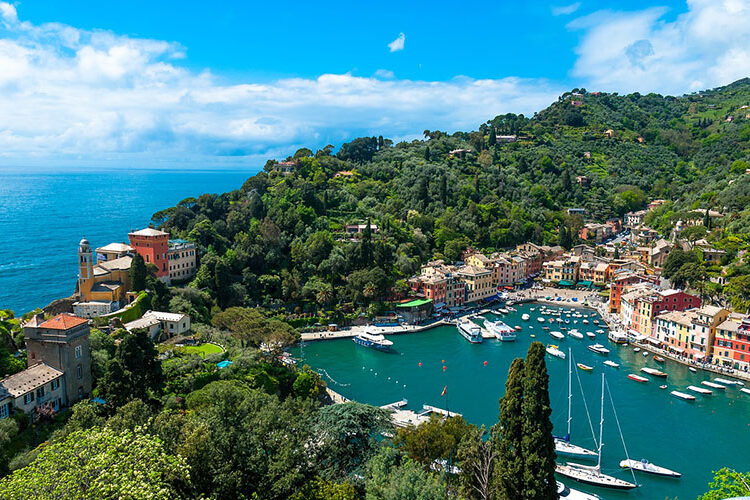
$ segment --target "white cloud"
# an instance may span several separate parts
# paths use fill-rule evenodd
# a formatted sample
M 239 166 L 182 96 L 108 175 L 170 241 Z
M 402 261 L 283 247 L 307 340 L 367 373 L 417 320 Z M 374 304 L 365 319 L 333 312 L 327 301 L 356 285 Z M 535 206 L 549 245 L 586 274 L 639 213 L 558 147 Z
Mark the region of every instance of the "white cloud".
M 375 77 L 383 79 L 393 79 L 395 75 L 393 71 L 385 69 L 378 69 L 374 74 Z
M 405 35 L 402 31 L 397 38 L 388 44 L 390 52 L 400 51 L 404 49 L 405 41 Z
M 570 5 L 560 6 L 554 6 L 551 8 L 553 16 L 568 15 L 575 13 L 581 6 L 581 2 L 576 2 Z
M 723 85 L 750 75 L 750 0 L 688 0 L 688 11 L 667 22 L 663 18 L 668 9 L 654 8 L 633 12 L 617 12 L 601 11 L 569 23 L 570 28 L 584 30 L 584 35 L 576 51 L 578 55 L 572 74 L 586 82 L 588 89 L 620 91 L 658 92 L 676 94 Z
M 443 82 L 399 80 L 385 69 L 369 78 L 348 74 L 324 74 L 316 78 L 288 78 L 275 81 L 226 84 L 209 72 L 194 73 L 179 64 L 186 51 L 177 44 L 157 40 L 137 39 L 101 31 L 87 31 L 59 24 L 34 25 L 20 21 L 0 34 L 0 164 L 96 162 L 100 160 L 135 165 L 161 162 L 262 164 L 268 156 L 284 156 L 299 146 L 318 147 L 330 143 L 338 145 L 360 135 L 381 134 L 392 137 L 403 137 L 423 129 L 459 130 L 473 128 L 495 115 L 511 111 L 530 114 L 552 102 L 563 88 L 542 80 L 512 78 L 478 80 L 462 77 Z
M 6 2 L 0 2 L 0 16 L 6 23 L 11 24 L 15 23 L 18 21 L 16 8 L 12 5 Z

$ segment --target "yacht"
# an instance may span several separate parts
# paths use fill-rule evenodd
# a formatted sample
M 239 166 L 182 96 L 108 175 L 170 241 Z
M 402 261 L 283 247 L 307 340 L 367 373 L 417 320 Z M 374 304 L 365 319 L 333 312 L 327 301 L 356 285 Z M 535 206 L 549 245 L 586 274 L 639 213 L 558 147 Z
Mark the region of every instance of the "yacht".
M 568 408 L 567 431 L 565 437 L 554 437 L 555 447 L 555 451 L 557 455 L 572 457 L 582 459 L 592 459 L 597 456 L 596 452 L 587 449 L 570 442 L 572 414 L 572 353 L 569 347 L 569 356 L 568 363 L 569 367 L 568 380 Z M 579 368 L 582 364 L 578 363 Z
M 603 363 L 604 365 L 609 366 L 615 368 L 619 368 L 620 365 L 617 363 L 613 361 L 609 360 L 605 360 Z
M 628 378 L 637 382 L 644 383 L 648 382 L 649 380 L 648 378 L 635 374 L 630 374 L 629 373 Z
M 665 378 L 667 377 L 667 373 L 661 371 L 656 369 L 647 367 L 644 367 L 640 370 L 644 373 L 657 377 Z
M 495 322 L 488 322 L 488 329 L 498 340 L 505 341 L 516 341 L 516 335 L 515 330 L 500 320 Z
M 353 339 L 354 342 L 360 345 L 382 351 L 389 351 L 394 342 L 386 339 L 383 335 L 367 329 L 366 331 L 357 335 Z
M 561 332 L 557 331 L 550 331 L 549 334 L 554 338 L 559 340 L 563 340 L 565 337 Z
M 587 346 L 589 350 L 596 353 L 604 356 L 608 355 L 610 351 L 601 344 L 596 344 Z
M 457 328 L 460 334 L 467 340 L 471 343 L 481 343 L 483 338 L 482 337 L 481 328 L 470 320 L 463 320 L 458 322 Z
M 681 477 L 681 473 L 653 464 L 644 459 L 640 460 L 641 461 L 629 459 L 620 461 L 620 467 L 625 468 L 629 468 L 633 470 L 655 475 L 678 478 Z
M 670 394 L 678 398 L 689 401 L 693 401 L 696 399 L 693 395 L 681 392 L 674 390 L 676 391 L 671 391 L 671 393 Z
M 529 314 L 525 313 L 522 316 L 522 320 L 527 321 L 531 318 L 530 317 Z
M 564 484 L 556 480 L 558 498 L 562 499 L 571 500 L 602 500 L 599 496 L 582 492 L 568 487 Z
M 549 354 L 553 356 L 557 357 L 561 359 L 565 359 L 566 356 L 564 352 L 560 351 L 557 346 L 553 345 L 548 345 L 545 350 Z
M 579 339 L 583 339 L 583 334 L 581 333 L 577 330 L 575 329 L 571 329 L 573 330 L 568 331 L 568 335 L 574 338 Z

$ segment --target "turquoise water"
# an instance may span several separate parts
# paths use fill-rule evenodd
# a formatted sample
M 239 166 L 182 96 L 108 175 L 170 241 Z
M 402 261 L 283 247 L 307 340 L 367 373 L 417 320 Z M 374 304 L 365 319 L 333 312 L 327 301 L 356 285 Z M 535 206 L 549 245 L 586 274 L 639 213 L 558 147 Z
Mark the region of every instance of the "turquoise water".
M 502 343 L 492 338 L 474 346 L 464 340 L 453 327 L 441 327 L 421 333 L 393 336 L 394 352 L 389 354 L 358 346 L 349 339 L 305 343 L 292 352 L 321 373 L 331 388 L 349 398 L 380 406 L 406 398 L 411 409 L 419 410 L 425 403 L 459 412 L 471 423 L 493 425 L 498 418 L 498 399 L 502 396 L 508 368 L 513 358 L 524 356 L 532 340 L 557 344 L 565 352 L 571 347 L 574 361 L 594 366 L 592 374 L 574 368 L 572 442 L 594 450 L 594 444 L 576 379 L 576 372 L 580 378 L 597 436 L 600 406 L 600 373 L 606 373 L 630 458 L 645 458 L 656 464 L 681 472 L 683 478 L 671 479 L 635 474 L 642 487 L 628 492 L 619 492 L 563 481 L 576 488 L 598 494 L 604 498 L 679 499 L 694 498 L 706 490 L 714 470 L 726 465 L 747 472 L 750 468 L 750 397 L 731 387 L 712 396 L 696 395 L 696 402 L 680 401 L 669 394 L 672 389 L 687 392 L 686 387 L 711 379 L 713 375 L 689 372 L 686 367 L 668 360 L 664 366 L 626 346 L 618 346 L 607 341 L 605 334 L 595 339 L 611 350 L 608 358 L 593 353 L 585 347 L 594 342 L 586 337 L 581 341 L 568 337 L 562 341 L 554 341 L 536 320 L 539 304 L 525 304 L 501 319 L 512 326 L 522 325 L 516 343 Z M 564 435 L 567 415 L 567 361 L 547 356 L 555 434 Z M 610 404 L 605 400 L 605 423 L 602 471 L 633 481 L 630 473 L 619 470 L 618 464 L 625 456 Z M 651 377 L 650 383 L 642 384 L 627 379 L 628 373 L 638 373 L 643 366 L 659 368 L 670 374 L 666 380 Z M 594 324 L 571 324 L 567 328 L 593 332 L 601 327 Z M 606 358 L 621 363 L 617 370 L 601 364 Z M 525 311 L 531 315 L 531 321 L 522 321 L 521 316 Z M 658 389 L 666 382 L 668 390 Z M 439 395 L 447 385 L 446 396 Z M 596 314 L 580 308 L 584 314 Z
M 0 309 L 11 308 L 19 314 L 37 307 L 43 307 L 55 299 L 69 296 L 73 291 L 77 274 L 77 244 L 84 235 L 95 248 L 111 242 L 127 241 L 129 229 L 146 227 L 154 212 L 167 208 L 188 197 L 209 193 L 221 193 L 239 188 L 258 169 L 242 171 L 215 171 L 136 169 L 106 170 L 92 167 L 88 169 L 33 170 L 0 168 Z

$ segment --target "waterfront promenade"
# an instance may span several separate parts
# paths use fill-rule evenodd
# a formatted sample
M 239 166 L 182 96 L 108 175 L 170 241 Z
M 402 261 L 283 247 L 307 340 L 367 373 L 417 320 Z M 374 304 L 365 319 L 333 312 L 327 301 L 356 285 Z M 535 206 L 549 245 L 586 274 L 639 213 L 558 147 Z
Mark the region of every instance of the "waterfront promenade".
M 350 338 L 365 332 L 366 330 L 372 333 L 377 333 L 385 335 L 390 335 L 415 333 L 427 330 L 441 326 L 454 324 L 446 320 L 437 320 L 421 325 L 408 325 L 386 326 L 379 327 L 366 325 L 349 327 L 333 332 L 328 331 L 301 333 L 301 341 L 331 340 L 345 338 Z

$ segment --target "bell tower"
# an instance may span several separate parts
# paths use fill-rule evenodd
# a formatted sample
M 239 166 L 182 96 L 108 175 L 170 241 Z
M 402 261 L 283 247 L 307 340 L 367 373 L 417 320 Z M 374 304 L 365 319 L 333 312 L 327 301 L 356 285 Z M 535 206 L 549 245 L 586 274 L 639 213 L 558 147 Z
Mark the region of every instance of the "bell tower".
M 78 264 L 79 268 L 78 281 L 79 279 L 78 288 L 80 292 L 86 289 L 85 283 L 93 277 L 93 273 L 92 269 L 93 263 L 92 264 L 93 255 L 89 241 L 84 238 L 79 242 L 78 255 Z

